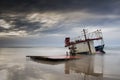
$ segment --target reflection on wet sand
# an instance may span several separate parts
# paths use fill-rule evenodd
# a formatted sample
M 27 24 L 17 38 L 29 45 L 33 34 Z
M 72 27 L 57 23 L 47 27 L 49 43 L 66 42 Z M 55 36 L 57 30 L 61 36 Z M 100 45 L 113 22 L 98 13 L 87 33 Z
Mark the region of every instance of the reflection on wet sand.
M 50 61 L 38 60 L 38 61 L 30 59 L 31 58 L 26 58 L 26 55 L 34 54 L 34 55 L 38 53 L 39 56 L 47 55 L 42 52 L 39 52 L 44 48 L 31 48 L 33 49 L 27 48 L 4 48 L 0 50 L 0 80 L 120 80 L 120 67 L 119 69 L 120 63 L 120 51 L 112 50 L 105 51 L 107 52 L 107 53 L 103 55 L 98 54 L 94 55 L 78 55 L 80 56 L 79 59 L 59 61 L 53 61 L 55 62 Z M 57 55 L 55 50 L 54 56 Z M 47 50 L 46 47 L 44 51 Z M 48 51 L 50 54 L 51 48 L 50 51 Z M 53 53 L 51 53 L 52 55 L 53 57 Z M 56 51 L 56 48 L 55 49 Z M 59 53 L 59 50 L 58 51 Z
M 95 80 L 97 79 L 98 80 L 98 79 L 101 80 L 102 80 L 103 74 L 101 70 L 101 72 L 97 72 L 93 71 L 96 69 L 94 69 L 95 65 L 94 59 L 95 61 L 95 56 L 86 56 L 86 58 L 80 59 L 79 60 L 67 61 L 65 64 L 65 74 L 68 74 L 77 73 L 85 79 L 82 80 L 88 80 L 92 78 L 97 78 Z M 102 66 L 101 67 L 102 69 Z
M 69 75 L 69 76 L 77 74 L 79 77 L 79 79 L 76 79 L 79 80 L 80 79 L 81 80 L 92 80 L 90 79 L 95 80 L 103 80 L 103 73 L 102 69 L 103 71 L 102 67 L 103 68 L 102 64 L 103 64 L 102 60 L 102 56 L 99 56 L 99 59 L 100 57 L 99 61 L 96 62 L 96 57 L 98 57 L 98 56 L 92 55 L 83 55 L 85 56 L 81 55 L 77 55 L 82 57 L 79 59 L 72 60 L 66 61 L 56 61 L 58 62 L 49 61 L 35 60 L 34 61 L 39 63 L 52 65 L 64 64 L 64 68 L 63 71 L 64 69 L 64 73 L 65 75 Z M 99 66 L 99 70 L 94 69 L 99 65 L 96 64 L 100 64 L 102 66 Z

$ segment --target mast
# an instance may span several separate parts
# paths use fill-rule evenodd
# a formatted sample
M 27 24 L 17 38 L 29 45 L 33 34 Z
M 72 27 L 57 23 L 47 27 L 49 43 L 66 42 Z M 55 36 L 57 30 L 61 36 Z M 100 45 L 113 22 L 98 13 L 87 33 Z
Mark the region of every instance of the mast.
M 102 32 L 101 32 L 101 37 L 102 37 L 101 42 L 102 45 L 104 45 L 103 35 Z M 101 31 L 101 30 L 100 30 Z
M 85 41 L 87 41 L 87 44 L 89 49 L 89 53 L 92 54 L 90 43 L 88 39 L 87 38 L 85 29 L 83 29 L 84 37 L 85 37 Z

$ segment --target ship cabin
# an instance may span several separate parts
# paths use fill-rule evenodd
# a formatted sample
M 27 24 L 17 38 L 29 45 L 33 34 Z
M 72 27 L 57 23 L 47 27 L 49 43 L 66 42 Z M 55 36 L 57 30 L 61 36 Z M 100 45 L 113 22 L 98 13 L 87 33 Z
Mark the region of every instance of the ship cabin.
M 103 51 L 104 45 L 104 43 L 102 34 L 101 30 L 97 30 L 93 32 L 89 33 L 87 33 L 89 32 L 85 29 L 84 28 L 82 33 L 84 33 L 80 35 L 82 36 L 80 36 L 76 39 L 75 40 L 71 40 L 70 37 L 66 37 L 65 40 L 65 47 L 68 47 L 70 55 L 76 55 L 77 53 L 84 54 L 96 54 L 99 50 L 99 52 L 106 53 Z M 99 45 L 95 46 L 94 43 L 95 40 L 100 40 L 101 42 Z

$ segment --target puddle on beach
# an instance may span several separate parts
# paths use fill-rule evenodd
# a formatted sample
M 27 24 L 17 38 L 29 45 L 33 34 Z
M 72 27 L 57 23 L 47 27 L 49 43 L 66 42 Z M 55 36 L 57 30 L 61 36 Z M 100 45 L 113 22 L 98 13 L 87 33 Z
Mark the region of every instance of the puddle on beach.
M 28 49 L 16 49 L 10 48 L 12 49 L 1 49 L 0 60 L 0 80 L 119 80 L 120 78 L 120 68 L 119 70 L 120 63 L 119 65 L 120 57 L 117 55 L 120 55 L 118 52 L 118 54 L 116 53 L 117 56 L 116 56 L 111 53 L 110 54 L 106 53 L 105 55 L 96 54 L 98 55 L 79 55 L 80 57 L 80 59 L 71 60 L 65 61 L 57 61 L 57 62 L 38 60 L 33 60 L 29 58 L 25 58 L 27 57 L 25 56 L 29 54 L 24 54 L 29 52 L 30 55 L 30 50 L 31 50 L 31 53 L 38 53 L 36 52 L 40 53 L 38 49 L 37 50 Z M 58 50 L 57 50 L 58 52 L 60 51 Z M 42 53 L 41 55 L 43 55 Z M 56 51 L 55 52 L 56 54 Z M 115 66 L 116 65 L 118 66 Z

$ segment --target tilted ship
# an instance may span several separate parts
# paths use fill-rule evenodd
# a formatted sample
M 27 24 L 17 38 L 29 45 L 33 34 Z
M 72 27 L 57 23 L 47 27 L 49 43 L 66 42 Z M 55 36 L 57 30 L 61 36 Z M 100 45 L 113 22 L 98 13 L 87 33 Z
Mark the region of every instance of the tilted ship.
M 104 49 L 105 44 L 104 43 L 102 32 L 101 30 L 97 30 L 93 32 L 90 32 L 90 33 L 86 30 L 88 29 L 83 29 L 83 32 L 82 30 L 81 35 L 76 38 L 78 39 L 71 40 L 71 38 L 70 37 L 66 37 L 65 40 L 65 47 L 68 47 L 70 55 L 74 55 L 78 53 L 83 54 L 95 54 L 99 52 L 100 53 L 105 53 L 103 49 Z M 99 41 L 101 43 L 95 46 L 95 41 Z
M 66 46 L 69 50 L 69 52 L 65 52 L 68 54 L 65 56 L 31 56 L 31 55 L 29 56 L 29 55 L 25 57 L 29 57 L 31 58 L 35 60 L 39 60 L 50 61 L 54 61 L 52 62 L 67 60 L 74 59 L 78 59 L 81 57 L 79 56 L 74 56 L 77 54 L 92 54 L 101 53 L 105 53 L 103 49 L 104 49 L 104 44 L 105 46 L 103 39 L 102 32 L 101 30 L 97 30 L 93 32 L 87 33 L 89 32 L 85 29 L 84 28 L 80 36 L 73 40 L 69 37 L 66 37 L 65 40 L 65 48 Z M 95 41 L 100 41 L 100 44 L 99 44 L 95 46 Z

